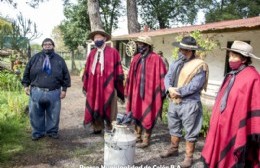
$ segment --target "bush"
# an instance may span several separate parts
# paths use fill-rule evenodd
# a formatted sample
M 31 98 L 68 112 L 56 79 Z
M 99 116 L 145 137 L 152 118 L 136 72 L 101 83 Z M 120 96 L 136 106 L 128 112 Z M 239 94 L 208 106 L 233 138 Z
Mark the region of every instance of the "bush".
M 22 150 L 25 150 L 22 143 L 27 134 L 26 129 L 29 125 L 29 121 L 27 116 L 25 115 L 24 110 L 28 104 L 29 97 L 22 91 L 22 86 L 20 82 L 20 78 L 13 74 L 5 71 L 0 73 L 0 163 L 10 159 L 13 155 Z
M 0 71 L 0 90 L 7 91 L 20 91 L 22 88 L 21 81 L 20 77 L 10 72 L 6 71 Z

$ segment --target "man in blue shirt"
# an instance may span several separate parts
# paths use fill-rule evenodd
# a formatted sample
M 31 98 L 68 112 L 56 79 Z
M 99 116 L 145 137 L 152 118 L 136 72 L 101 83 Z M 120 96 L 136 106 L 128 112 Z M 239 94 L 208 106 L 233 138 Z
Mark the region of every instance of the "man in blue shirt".
M 181 163 L 181 167 L 189 167 L 192 165 L 194 149 L 195 149 L 195 143 L 199 134 L 202 124 L 202 107 L 200 99 L 200 93 L 203 88 L 206 90 L 207 85 L 208 73 L 208 66 L 204 61 L 200 59 L 195 57 L 196 50 L 202 50 L 197 44 L 195 38 L 188 36 L 183 38 L 181 42 L 176 42 L 172 44 L 179 48 L 179 58 L 171 64 L 168 72 L 165 77 L 165 85 L 167 92 L 168 96 L 170 100 L 168 112 L 168 123 L 169 131 L 171 135 L 171 147 L 159 155 L 163 158 L 171 156 L 178 156 L 178 148 L 180 139 L 182 136 L 183 127 L 186 133 L 185 137 L 186 143 L 186 153 L 184 161 Z

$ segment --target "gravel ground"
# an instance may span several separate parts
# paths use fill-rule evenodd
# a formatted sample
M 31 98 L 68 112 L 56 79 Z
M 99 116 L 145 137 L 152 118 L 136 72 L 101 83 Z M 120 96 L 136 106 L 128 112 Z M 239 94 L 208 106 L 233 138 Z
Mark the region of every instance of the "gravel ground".
M 46 137 L 36 142 L 34 141 L 29 143 L 39 143 L 39 149 L 36 148 L 33 152 L 16 155 L 10 162 L 7 167 L 32 168 L 56 168 L 60 167 L 69 168 L 84 168 L 92 166 L 92 167 L 96 166 L 101 167 L 104 161 L 104 135 L 93 135 L 89 134 L 89 130 L 83 127 L 82 122 L 83 124 L 85 98 L 81 91 L 82 84 L 79 76 L 72 76 L 72 87 L 68 89 L 67 96 L 62 102 L 62 108 L 60 126 L 60 138 L 56 140 Z M 178 157 L 171 157 L 163 159 L 159 157 L 159 153 L 170 144 L 170 137 L 168 133 L 167 125 L 162 124 L 159 120 L 154 129 L 151 139 L 151 145 L 145 149 L 136 149 L 135 156 L 135 166 L 145 168 L 153 167 L 166 168 L 177 168 L 179 163 L 184 159 L 185 148 L 185 142 L 182 140 Z M 196 145 L 193 168 L 203 168 L 203 164 L 199 160 L 201 151 L 204 144 L 204 139 L 200 138 Z M 119 103 L 119 111 L 123 113 L 125 106 Z M 28 139 L 30 135 L 28 131 Z M 33 147 L 38 146 L 34 144 Z

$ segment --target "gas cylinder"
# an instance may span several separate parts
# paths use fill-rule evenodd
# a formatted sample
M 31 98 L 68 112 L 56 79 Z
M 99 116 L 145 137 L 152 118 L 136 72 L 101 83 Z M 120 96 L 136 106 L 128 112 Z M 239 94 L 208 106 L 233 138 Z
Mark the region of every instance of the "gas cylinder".
M 104 168 L 123 166 L 130 166 L 134 165 L 135 147 L 136 141 L 136 137 L 131 129 L 126 125 L 119 125 L 115 123 L 113 123 L 113 128 L 111 132 L 105 132 L 104 137 L 105 142 L 104 147 Z

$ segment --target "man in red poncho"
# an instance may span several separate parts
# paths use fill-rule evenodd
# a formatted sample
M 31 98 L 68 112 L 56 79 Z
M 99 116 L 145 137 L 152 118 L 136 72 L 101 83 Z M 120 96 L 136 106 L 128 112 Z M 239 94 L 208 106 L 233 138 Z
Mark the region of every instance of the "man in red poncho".
M 229 54 L 229 64 L 231 71 L 226 76 L 218 94 L 213 108 L 208 135 L 202 152 L 202 157 L 207 167 L 214 168 L 229 168 L 233 167 L 250 168 L 260 168 L 260 75 L 253 66 L 248 66 L 252 63 L 251 58 L 260 59 L 252 54 L 253 49 L 251 45 L 241 41 L 235 41 L 230 48 L 224 48 L 230 51 Z
M 154 127 L 157 117 L 161 114 L 164 95 L 165 97 L 164 77 L 166 73 L 166 68 L 164 63 L 160 56 L 152 51 L 152 41 L 150 37 L 146 36 L 141 36 L 136 40 L 138 49 L 138 54 L 134 56 L 130 66 L 130 70 L 129 71 L 125 89 L 128 100 L 126 108 L 127 112 L 132 112 L 133 117 L 135 121 L 135 129 L 137 137 L 137 147 L 144 148 L 149 146 L 150 139 L 153 127 Z M 142 138 L 142 131 L 144 128 L 144 135 Z
M 123 83 L 124 77 L 121 62 L 120 56 L 117 50 L 105 44 L 106 41 L 110 40 L 111 36 L 102 30 L 97 30 L 90 33 L 89 38 L 93 40 L 96 48 L 91 51 L 87 59 L 83 79 L 84 84 L 83 86 L 83 90 L 86 94 L 86 105 L 85 112 L 84 125 L 91 124 L 93 127 L 93 133 L 97 134 L 101 133 L 104 127 L 104 121 L 106 124 L 105 126 L 109 131 L 112 127 L 111 122 L 116 119 L 117 110 L 116 99 L 116 94 L 124 102 L 124 92 Z

